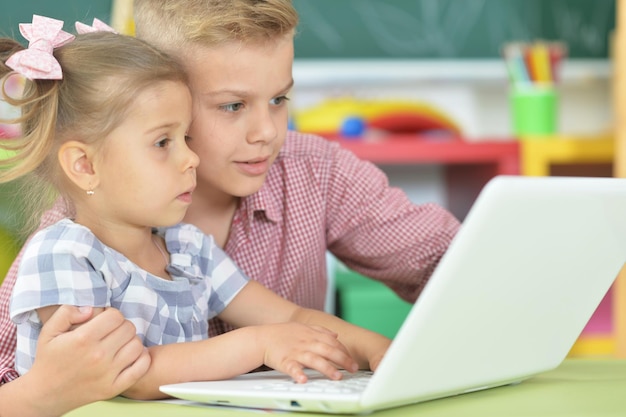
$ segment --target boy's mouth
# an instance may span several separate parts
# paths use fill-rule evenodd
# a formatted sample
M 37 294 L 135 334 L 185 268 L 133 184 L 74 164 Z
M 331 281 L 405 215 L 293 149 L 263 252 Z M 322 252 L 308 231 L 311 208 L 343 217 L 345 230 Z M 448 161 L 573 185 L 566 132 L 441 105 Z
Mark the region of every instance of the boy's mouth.
M 265 174 L 269 168 L 269 157 L 264 157 L 262 158 L 257 158 L 245 161 L 237 161 L 236 165 L 240 171 L 247 175 L 256 176 Z

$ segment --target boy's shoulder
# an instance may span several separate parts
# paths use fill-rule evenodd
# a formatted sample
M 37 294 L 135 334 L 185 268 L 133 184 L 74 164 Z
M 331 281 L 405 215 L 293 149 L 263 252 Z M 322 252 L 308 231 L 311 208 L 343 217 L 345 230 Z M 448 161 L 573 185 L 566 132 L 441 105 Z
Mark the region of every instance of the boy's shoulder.
M 287 133 L 286 139 L 278 158 L 289 159 L 325 159 L 334 158 L 337 152 L 340 148 L 338 143 L 313 134 L 308 134 L 290 130 Z
M 339 142 L 332 140 L 313 134 L 309 134 L 293 131 L 288 131 L 285 142 L 277 158 L 278 164 L 273 164 L 280 169 L 289 169 L 293 171 L 299 168 L 303 170 L 312 170 L 315 172 L 326 172 L 331 171 L 338 175 L 341 171 L 345 173 L 362 170 L 364 166 L 373 166 L 369 161 L 362 160 L 351 151 L 342 147 Z

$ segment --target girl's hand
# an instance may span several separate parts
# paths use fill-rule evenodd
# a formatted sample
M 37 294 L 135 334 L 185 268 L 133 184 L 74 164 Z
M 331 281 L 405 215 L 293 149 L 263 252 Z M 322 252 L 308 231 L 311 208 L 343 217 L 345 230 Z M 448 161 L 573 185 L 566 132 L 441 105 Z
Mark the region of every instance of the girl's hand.
M 303 383 L 308 380 L 303 370 L 305 368 L 315 369 L 327 377 L 334 380 L 341 379 L 341 374 L 338 369 L 342 368 L 352 372 L 358 371 L 358 364 L 350 355 L 346 347 L 337 340 L 337 334 L 325 328 L 317 326 L 311 326 L 295 322 L 258 326 L 258 341 L 264 348 L 264 364 L 290 376 L 298 383 Z

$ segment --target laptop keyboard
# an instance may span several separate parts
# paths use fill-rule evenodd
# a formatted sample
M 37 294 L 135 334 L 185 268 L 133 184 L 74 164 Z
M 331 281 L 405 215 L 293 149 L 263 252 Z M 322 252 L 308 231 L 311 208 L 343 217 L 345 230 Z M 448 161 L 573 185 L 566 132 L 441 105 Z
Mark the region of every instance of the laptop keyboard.
M 288 392 L 329 393 L 350 394 L 362 392 L 367 385 L 373 374 L 371 371 L 359 371 L 353 374 L 344 371 L 342 380 L 331 380 L 319 375 L 310 376 L 308 382 L 303 384 L 298 384 L 291 380 L 274 381 L 256 385 L 255 390 L 270 390 Z

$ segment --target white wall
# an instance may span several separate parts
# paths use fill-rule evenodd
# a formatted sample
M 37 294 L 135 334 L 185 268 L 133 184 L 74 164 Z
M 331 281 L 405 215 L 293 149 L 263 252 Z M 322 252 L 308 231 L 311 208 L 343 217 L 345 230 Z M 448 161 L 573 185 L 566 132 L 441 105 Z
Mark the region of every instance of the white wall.
M 426 102 L 437 107 L 453 118 L 462 128 L 468 140 L 503 139 L 511 136 L 508 97 L 509 84 L 503 61 L 499 60 L 465 61 L 385 60 L 344 60 L 296 60 L 294 67 L 295 86 L 292 101 L 293 109 L 300 109 L 314 105 L 328 97 L 380 98 L 385 99 L 408 98 Z M 608 60 L 570 60 L 563 63 L 561 73 L 562 81 L 558 86 L 560 105 L 560 130 L 568 133 L 589 134 L 608 129 L 611 123 L 610 66 Z
M 508 101 L 509 82 L 503 61 L 494 59 L 477 61 L 375 60 L 296 60 L 293 73 L 295 82 L 291 103 L 294 109 L 302 109 L 316 104 L 329 97 L 377 98 L 384 99 L 410 98 L 434 105 L 454 119 L 461 127 L 467 140 L 476 141 L 487 139 L 496 140 L 512 139 Z M 611 78 L 611 68 L 609 60 L 567 60 L 562 64 L 561 81 L 558 86 L 559 100 L 559 128 L 562 133 L 575 134 L 592 134 L 610 129 L 612 117 Z M 412 201 L 418 203 L 429 201 L 445 204 L 441 166 L 433 165 L 414 166 L 383 166 L 392 184 L 405 189 Z

